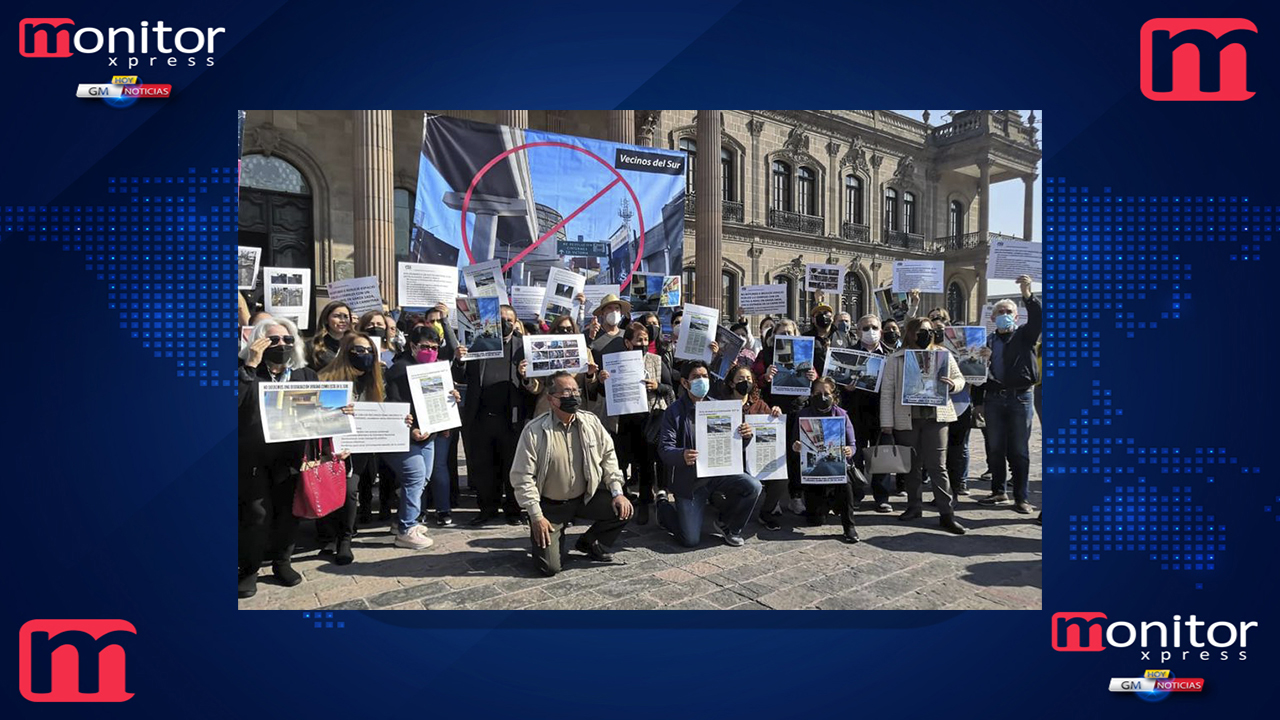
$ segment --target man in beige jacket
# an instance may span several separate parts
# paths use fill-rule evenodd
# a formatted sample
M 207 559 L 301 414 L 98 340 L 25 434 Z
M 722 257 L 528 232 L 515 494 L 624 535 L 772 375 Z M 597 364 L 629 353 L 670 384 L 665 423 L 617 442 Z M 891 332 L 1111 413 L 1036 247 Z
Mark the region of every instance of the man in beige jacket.
M 550 411 L 528 422 L 519 438 L 510 476 L 517 503 L 529 514 L 534 557 L 544 575 L 554 575 L 561 571 L 565 524 L 577 517 L 595 521 L 576 543 L 575 549 L 602 563 L 612 559 L 603 547 L 613 545 L 632 514 L 632 505 L 623 493 L 623 477 L 618 467 L 612 439 L 594 414 L 580 410 L 581 392 L 574 376 L 562 371 L 552 375 L 547 384 Z

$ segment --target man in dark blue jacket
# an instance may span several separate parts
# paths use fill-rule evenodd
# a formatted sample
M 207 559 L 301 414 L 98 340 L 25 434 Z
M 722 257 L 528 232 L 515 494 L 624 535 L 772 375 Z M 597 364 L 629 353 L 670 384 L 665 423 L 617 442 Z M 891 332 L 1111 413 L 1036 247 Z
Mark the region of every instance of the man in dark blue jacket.
M 1033 509 L 1028 500 L 1029 471 L 1030 463 L 1029 442 L 1032 426 L 1033 400 L 1032 388 L 1039 380 L 1039 366 L 1035 351 L 1042 329 L 1042 310 L 1039 299 L 1031 293 L 1031 277 L 1024 275 L 1017 278 L 1027 313 L 1027 323 L 1017 327 L 1017 306 L 1012 300 L 1002 300 L 993 306 L 992 317 L 997 329 L 987 340 L 988 371 L 986 383 L 974 386 L 972 400 L 975 418 L 984 418 L 987 464 L 992 476 L 991 495 L 978 502 L 987 505 L 1009 505 L 1006 493 L 1006 463 L 1011 470 L 1015 512 L 1028 515 Z
M 664 414 L 658 444 L 658 451 L 662 462 L 674 471 L 670 489 L 675 498 L 674 502 L 659 502 L 657 508 L 658 523 L 664 528 L 675 535 L 684 547 L 695 547 L 700 541 L 704 508 L 712 494 L 725 496 L 718 520 L 714 523 L 728 545 L 738 547 L 746 543 L 741 534 L 761 492 L 761 483 L 746 473 L 705 478 L 697 477 L 696 466 L 698 452 L 695 448 L 696 403 L 705 399 L 710 390 L 710 374 L 706 364 L 700 361 L 690 361 L 683 365 L 681 382 L 686 391 Z M 745 440 L 749 440 L 752 433 L 750 426 L 744 423 L 738 429 Z

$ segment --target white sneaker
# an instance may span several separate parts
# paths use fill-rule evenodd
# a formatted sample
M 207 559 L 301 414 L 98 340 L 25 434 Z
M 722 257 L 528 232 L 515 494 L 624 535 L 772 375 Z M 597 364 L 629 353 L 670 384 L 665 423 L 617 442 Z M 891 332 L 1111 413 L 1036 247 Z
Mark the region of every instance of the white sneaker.
M 396 546 L 414 550 L 421 550 L 431 547 L 434 543 L 433 539 L 428 536 L 426 530 L 420 525 L 416 525 L 408 531 L 402 534 L 397 534 L 395 541 Z
M 806 513 L 806 507 L 802 498 L 798 497 L 790 499 L 790 508 L 791 512 L 798 515 L 802 515 Z

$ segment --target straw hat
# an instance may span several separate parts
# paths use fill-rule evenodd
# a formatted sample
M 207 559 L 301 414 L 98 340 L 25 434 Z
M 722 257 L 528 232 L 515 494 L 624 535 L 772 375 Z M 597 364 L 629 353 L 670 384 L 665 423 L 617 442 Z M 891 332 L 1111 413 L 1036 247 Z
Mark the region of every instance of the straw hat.
M 593 314 L 599 316 L 603 311 L 606 306 L 616 303 L 621 305 L 623 315 L 631 313 L 631 304 L 626 300 L 621 298 L 617 295 L 612 293 L 602 297 L 595 311 L 593 309 Z

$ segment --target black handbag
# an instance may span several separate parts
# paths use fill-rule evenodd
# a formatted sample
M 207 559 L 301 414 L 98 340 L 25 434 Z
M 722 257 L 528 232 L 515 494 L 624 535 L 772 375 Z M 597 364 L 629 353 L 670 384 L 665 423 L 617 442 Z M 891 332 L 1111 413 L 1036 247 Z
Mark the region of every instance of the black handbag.
M 849 481 L 854 489 L 865 492 L 870 489 L 870 483 L 863 471 L 850 462 L 847 466 L 847 472 Z

